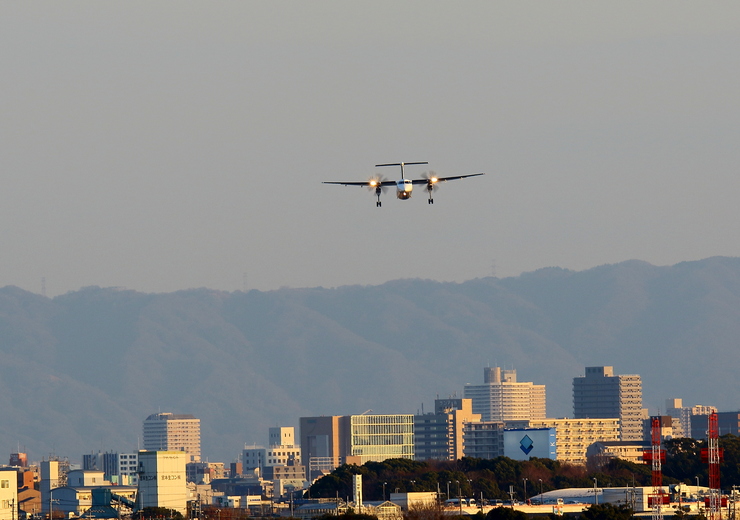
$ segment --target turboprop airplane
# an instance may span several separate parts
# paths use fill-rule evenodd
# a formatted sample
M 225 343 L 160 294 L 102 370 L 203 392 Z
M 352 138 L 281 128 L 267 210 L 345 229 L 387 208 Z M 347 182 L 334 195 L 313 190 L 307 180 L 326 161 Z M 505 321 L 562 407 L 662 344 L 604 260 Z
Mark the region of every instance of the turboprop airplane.
M 428 193 L 428 204 L 434 204 L 432 193 L 438 187 L 438 182 L 443 182 L 477 176 L 484 175 L 484 173 L 478 173 L 465 175 L 446 177 L 438 177 L 432 172 L 425 173 L 421 179 L 406 179 L 404 167 L 410 165 L 425 165 L 429 162 L 402 162 L 400 163 L 379 164 L 375 167 L 380 167 L 399 166 L 401 171 L 401 179 L 396 181 L 388 180 L 379 175 L 373 177 L 366 181 L 356 182 L 347 182 L 335 181 L 323 182 L 326 184 L 336 184 L 348 186 L 358 186 L 365 187 L 374 191 L 377 197 L 376 207 L 381 207 L 380 195 L 390 186 L 395 186 L 397 198 L 403 200 L 410 199 L 414 185 L 424 185 Z

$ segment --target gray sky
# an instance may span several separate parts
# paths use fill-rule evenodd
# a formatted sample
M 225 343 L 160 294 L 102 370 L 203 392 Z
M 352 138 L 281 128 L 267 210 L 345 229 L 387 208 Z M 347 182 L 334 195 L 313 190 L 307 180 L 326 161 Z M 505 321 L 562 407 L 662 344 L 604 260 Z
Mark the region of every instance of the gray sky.
M 0 282 L 40 293 L 43 276 L 50 296 L 89 285 L 120 286 L 152 293 L 196 287 L 235 290 L 245 287 L 260 289 L 378 283 L 406 276 L 455 281 L 490 275 L 508 276 L 550 265 L 578 269 L 635 258 L 661 265 L 719 255 L 740 256 L 737 234 L 740 154 L 740 4 L 736 2 L 242 2 L 3 2 L 0 6 L 0 161 L 4 188 L 0 191 Z M 443 184 L 430 207 L 421 189 L 408 201 L 397 201 L 390 190 L 380 210 L 365 189 L 320 184 L 325 180 L 366 180 L 379 162 L 425 161 L 441 176 L 486 171 L 486 177 Z

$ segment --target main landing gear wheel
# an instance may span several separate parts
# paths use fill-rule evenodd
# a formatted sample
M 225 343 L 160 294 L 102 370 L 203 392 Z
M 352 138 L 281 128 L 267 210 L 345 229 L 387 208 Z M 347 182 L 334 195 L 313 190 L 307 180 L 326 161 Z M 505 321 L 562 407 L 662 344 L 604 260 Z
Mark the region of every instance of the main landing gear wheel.
M 376 207 L 381 207 L 382 204 L 380 200 L 379 199 L 376 203 Z

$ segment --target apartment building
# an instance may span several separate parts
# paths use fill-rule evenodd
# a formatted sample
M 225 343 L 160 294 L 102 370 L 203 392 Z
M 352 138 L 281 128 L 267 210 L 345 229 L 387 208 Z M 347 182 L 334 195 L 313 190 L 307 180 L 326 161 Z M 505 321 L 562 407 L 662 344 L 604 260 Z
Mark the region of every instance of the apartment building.
M 143 446 L 145 451 L 183 451 L 188 455 L 187 462 L 199 462 L 201 457 L 200 424 L 200 420 L 191 415 L 177 415 L 170 413 L 159 413 L 148 416 L 143 424 Z
M 472 413 L 472 399 L 447 398 L 435 400 L 435 409 L 433 413 L 414 415 L 414 451 L 416 460 L 456 460 L 465 457 L 464 424 L 470 422 L 480 422 L 480 414 Z
M 464 398 L 472 399 L 472 412 L 481 416 L 481 421 L 487 422 L 494 421 L 503 421 L 541 419 L 546 418 L 546 392 L 545 385 L 536 385 L 531 382 L 517 382 L 516 370 L 503 370 L 499 367 L 485 367 L 484 372 L 484 385 L 465 385 L 464 390 Z
M 643 441 L 643 420 L 648 416 L 642 406 L 642 384 L 640 375 L 614 375 L 613 367 L 609 366 L 600 367 L 586 367 L 584 377 L 573 377 L 573 393 L 574 415 L 576 419 L 618 418 L 620 422 L 620 440 L 627 441 Z
M 559 419 L 552 419 L 512 422 L 505 423 L 507 428 L 532 428 L 536 429 L 549 428 L 555 428 L 556 444 L 556 460 L 569 463 L 582 465 L 587 463 L 587 450 L 590 445 L 598 441 L 610 442 L 619 440 L 620 430 L 619 419 L 615 418 L 593 419 L 578 419 L 563 418 Z

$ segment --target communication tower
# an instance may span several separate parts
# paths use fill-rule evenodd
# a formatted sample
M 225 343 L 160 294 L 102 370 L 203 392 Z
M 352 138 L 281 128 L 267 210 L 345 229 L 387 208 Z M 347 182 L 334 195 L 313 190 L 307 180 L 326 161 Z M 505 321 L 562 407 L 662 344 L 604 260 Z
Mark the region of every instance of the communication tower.
M 649 504 L 652 509 L 652 520 L 663 520 L 662 506 L 669 503 L 669 496 L 664 492 L 662 484 L 662 464 L 665 460 L 665 451 L 661 447 L 661 421 L 660 417 L 653 417 L 651 420 L 651 448 L 644 451 L 643 455 L 644 463 L 652 463 L 652 492 L 649 496 Z
M 708 447 L 701 450 L 702 462 L 707 462 L 709 466 L 709 497 L 705 499 L 705 505 L 708 509 L 708 520 L 721 520 L 721 507 L 726 505 L 726 498 L 721 497 L 720 486 L 720 464 L 723 460 L 723 450 L 719 448 L 719 439 L 718 416 L 716 412 L 712 412 L 708 418 L 708 426 L 707 437 Z

